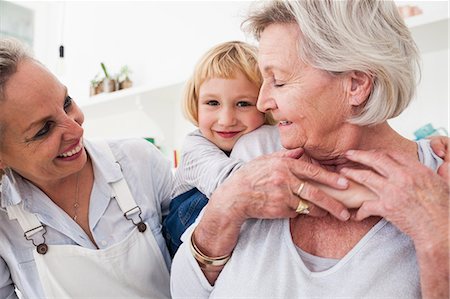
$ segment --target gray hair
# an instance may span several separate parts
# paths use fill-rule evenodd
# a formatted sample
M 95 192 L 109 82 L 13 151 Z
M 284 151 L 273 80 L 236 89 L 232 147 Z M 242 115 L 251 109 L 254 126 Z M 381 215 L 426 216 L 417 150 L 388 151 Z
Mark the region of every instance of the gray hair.
M 4 87 L 9 78 L 16 72 L 19 62 L 25 59 L 33 59 L 27 48 L 23 44 L 17 40 L 12 38 L 1 38 L 0 41 L 0 101 L 4 101 Z
M 15 39 L 11 38 L 0 38 L 0 103 L 5 100 L 4 89 L 6 84 L 9 79 L 17 70 L 18 63 L 26 59 L 30 59 L 34 60 L 26 47 L 22 43 Z M 0 149 L 4 148 L 3 147 L 2 141 L 2 135 L 4 128 L 0 120 Z M 0 178 L 2 174 L 0 171 Z
M 265 2 L 261 8 L 254 10 L 243 24 L 246 30 L 253 34 L 257 39 L 267 26 L 278 23 L 285 24 L 295 23 L 299 25 L 301 36 L 299 42 L 299 56 L 304 62 L 314 67 L 333 73 L 343 73 L 351 71 L 360 71 L 370 76 L 373 81 L 372 90 L 360 113 L 348 120 L 352 123 L 360 125 L 371 125 L 381 123 L 400 114 L 408 105 L 414 96 L 420 73 L 420 61 L 419 52 L 410 32 L 399 14 L 393 1 L 363 0 L 347 0 L 343 1 L 325 0 L 309 0 L 291 1 L 285 0 Z

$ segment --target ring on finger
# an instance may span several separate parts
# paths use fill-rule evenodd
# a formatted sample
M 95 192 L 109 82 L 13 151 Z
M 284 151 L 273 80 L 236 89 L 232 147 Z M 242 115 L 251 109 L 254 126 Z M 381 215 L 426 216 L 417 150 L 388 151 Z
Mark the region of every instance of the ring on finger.
M 295 194 L 299 197 L 301 198 L 301 193 L 304 188 L 305 184 L 305 182 L 301 182 L 301 183 Z
M 296 212 L 299 214 L 309 214 L 309 205 L 302 199 L 300 199 L 298 205 L 296 209 Z

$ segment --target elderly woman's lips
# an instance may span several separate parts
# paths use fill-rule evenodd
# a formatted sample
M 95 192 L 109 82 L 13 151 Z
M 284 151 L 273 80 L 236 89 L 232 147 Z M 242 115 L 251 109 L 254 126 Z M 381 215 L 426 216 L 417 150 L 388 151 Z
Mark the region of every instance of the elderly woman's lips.
M 231 132 L 221 132 L 217 131 L 216 133 L 220 136 L 224 138 L 232 138 L 238 134 L 239 134 L 239 131 Z

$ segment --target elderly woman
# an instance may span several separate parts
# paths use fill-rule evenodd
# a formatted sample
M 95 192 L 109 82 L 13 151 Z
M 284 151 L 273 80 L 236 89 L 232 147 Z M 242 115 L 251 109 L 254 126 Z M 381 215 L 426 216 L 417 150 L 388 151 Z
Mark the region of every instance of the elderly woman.
M 155 147 L 143 140 L 128 140 L 94 143 L 83 139 L 83 114 L 70 96 L 66 87 L 41 64 L 30 56 L 17 41 L 0 39 L 0 168 L 2 169 L 0 223 L 0 298 L 17 298 L 16 289 L 26 298 L 170 298 L 168 270 L 170 259 L 161 231 L 161 217 L 168 209 L 173 180 L 169 165 Z
M 418 51 L 393 2 L 383 1 L 306 1 L 269 2 L 249 17 L 246 24 L 260 41 L 259 63 L 264 79 L 257 106 L 263 112 L 270 111 L 278 121 L 282 144 L 287 149 L 304 148 L 303 165 L 293 164 L 295 160 L 277 155 L 265 156 L 246 164 L 220 186 L 212 196 L 196 226 L 183 235 L 184 242 L 174 259 L 172 269 L 171 288 L 173 297 L 269 298 L 360 297 L 383 298 L 448 298 L 448 227 L 449 189 L 444 180 L 434 173 L 442 160 L 432 152 L 428 141 L 412 142 L 402 137 L 389 126 L 386 120 L 400 114 L 407 106 L 414 94 L 418 61 Z M 310 169 L 310 180 L 322 177 L 326 171 L 341 173 L 364 185 L 377 195 L 375 200 L 365 201 L 349 220 L 345 210 L 339 213 L 334 202 L 317 200 L 318 189 L 307 179 L 297 175 L 300 166 Z M 314 217 L 321 209 L 332 212 L 322 217 Z

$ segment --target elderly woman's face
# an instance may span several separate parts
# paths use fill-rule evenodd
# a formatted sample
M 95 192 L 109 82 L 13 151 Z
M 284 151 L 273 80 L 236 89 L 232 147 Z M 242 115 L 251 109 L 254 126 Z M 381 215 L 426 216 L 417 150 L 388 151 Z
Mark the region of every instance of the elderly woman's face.
M 312 67 L 306 64 L 299 58 L 298 47 L 300 32 L 296 24 L 271 24 L 261 34 L 259 49 L 259 64 L 264 80 L 258 99 L 258 109 L 264 112 L 270 110 L 277 121 L 283 146 L 287 148 L 304 147 L 311 150 L 333 148 L 339 137 L 337 133 L 349 114 L 349 107 L 346 103 L 345 82 L 340 76 L 334 76 L 324 71 Z
M 3 145 L 0 152 L 0 168 L 9 167 L 38 185 L 55 182 L 81 169 L 87 161 L 86 153 L 82 145 L 83 130 L 80 126 L 85 118 L 79 109 L 68 95 L 67 90 L 49 71 L 39 64 L 30 60 L 25 60 L 19 63 L 17 72 L 10 77 L 5 86 L 5 100 L 0 103 L 0 122 L 3 126 L 2 141 Z

